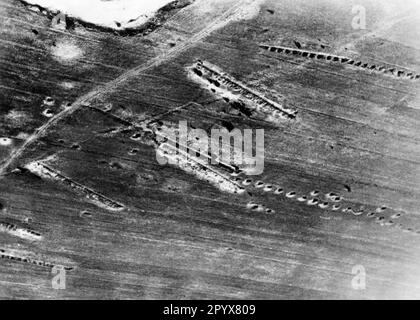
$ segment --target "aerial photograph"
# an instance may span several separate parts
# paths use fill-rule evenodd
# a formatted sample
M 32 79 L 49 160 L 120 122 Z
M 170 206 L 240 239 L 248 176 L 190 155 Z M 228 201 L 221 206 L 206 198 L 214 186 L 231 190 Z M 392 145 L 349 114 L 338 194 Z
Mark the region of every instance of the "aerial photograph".
M 164 319 L 227 315 L 238 318 L 258 314 L 258 300 L 420 300 L 420 1 L 376 0 L 0 0 L 0 300 L 113 300 L 168 301 L 157 311 Z M 187 301 L 225 301 L 199 307 Z

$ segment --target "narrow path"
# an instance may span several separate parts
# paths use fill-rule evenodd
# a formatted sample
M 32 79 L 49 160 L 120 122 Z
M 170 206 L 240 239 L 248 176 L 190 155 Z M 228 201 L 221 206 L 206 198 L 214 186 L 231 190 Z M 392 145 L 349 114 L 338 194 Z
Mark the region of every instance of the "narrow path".
M 206 37 L 212 32 L 225 25 L 231 21 L 239 18 L 244 5 L 250 5 L 257 0 L 239 0 L 236 4 L 222 14 L 214 19 L 214 21 L 180 45 L 171 49 L 165 53 L 161 54 L 145 63 L 127 71 L 115 79 L 102 86 L 98 86 L 88 93 L 77 99 L 69 108 L 64 110 L 53 117 L 38 129 L 18 148 L 3 162 L 0 165 L 0 178 L 4 175 L 7 169 L 23 154 L 26 149 L 40 138 L 45 135 L 50 128 L 76 111 L 102 95 L 113 91 L 121 84 L 128 80 L 137 76 L 144 72 L 165 62 L 177 56 L 181 53 L 187 50 Z

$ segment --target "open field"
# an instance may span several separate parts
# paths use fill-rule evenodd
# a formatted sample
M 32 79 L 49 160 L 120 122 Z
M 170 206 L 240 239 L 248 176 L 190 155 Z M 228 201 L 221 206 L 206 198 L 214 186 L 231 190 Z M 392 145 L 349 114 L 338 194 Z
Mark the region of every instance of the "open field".
M 0 0 L 0 242 L 0 298 L 129 299 L 335 299 L 420 298 L 420 79 L 420 7 L 408 2 L 402 8 L 397 1 L 198 0 L 167 15 L 163 23 L 149 31 L 123 35 L 75 22 L 62 29 L 52 25 L 52 14 L 33 11 L 19 0 Z M 141 135 L 145 119 L 162 114 L 160 128 L 170 121 L 185 121 L 197 128 L 265 129 L 265 169 L 260 176 L 230 175 L 228 169 L 215 166 L 212 174 L 204 167 L 161 166 L 156 159 L 156 139 Z M 199 60 L 212 67 L 213 85 L 191 76 L 191 67 Z M 352 29 L 352 6 L 361 3 L 367 11 L 367 30 Z M 51 287 L 52 266 L 66 266 L 66 290 L 56 290 Z M 366 290 L 352 289 L 353 267 L 362 265 L 366 271 Z M 247 103 L 239 107 L 226 97 L 235 92 Z M 216 79 L 227 82 L 214 89 Z

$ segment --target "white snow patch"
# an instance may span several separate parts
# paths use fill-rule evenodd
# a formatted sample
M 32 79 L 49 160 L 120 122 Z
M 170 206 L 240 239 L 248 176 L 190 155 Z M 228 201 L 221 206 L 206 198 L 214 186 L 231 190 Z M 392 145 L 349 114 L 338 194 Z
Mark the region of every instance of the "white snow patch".
M 126 28 L 139 26 L 147 21 L 161 8 L 174 0 L 110 0 L 106 1 L 100 0 L 26 0 L 27 3 L 40 6 L 48 9 L 52 11 L 59 11 L 63 13 L 89 23 L 119 30 Z
M 29 138 L 30 136 L 29 134 L 24 132 L 20 132 L 16 137 L 16 139 L 25 140 Z
M 51 48 L 51 52 L 54 58 L 60 62 L 65 63 L 72 63 L 83 55 L 83 50 L 74 43 L 69 41 L 61 41 Z
M 8 225 L 3 223 L 0 223 L 0 232 L 8 233 L 8 234 L 27 240 L 41 240 L 43 236 L 37 235 L 39 234 L 31 233 L 29 230 L 15 226 Z
M 13 110 L 11 110 L 5 117 L 5 121 L 8 123 L 12 124 L 14 126 L 20 126 L 25 124 L 29 122 L 30 120 L 30 118 L 28 114 L 23 111 Z
M 1 138 L 0 139 L 0 146 L 10 146 L 12 143 L 12 139 L 3 137 Z
M 64 81 L 60 83 L 60 86 L 65 89 L 68 90 L 73 89 L 75 86 L 76 85 L 72 82 L 66 81 Z

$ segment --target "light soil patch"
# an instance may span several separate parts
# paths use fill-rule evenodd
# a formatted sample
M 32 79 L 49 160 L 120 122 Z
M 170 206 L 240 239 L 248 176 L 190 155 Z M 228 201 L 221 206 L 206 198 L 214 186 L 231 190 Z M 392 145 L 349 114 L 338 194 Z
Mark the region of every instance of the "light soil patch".
M 98 0 L 26 0 L 25 2 L 34 5 L 38 5 L 52 11 L 57 11 L 86 22 L 100 26 L 120 30 L 127 28 L 134 28 L 143 24 L 153 17 L 159 9 L 174 1 L 172 0 L 110 0 L 106 1 Z

